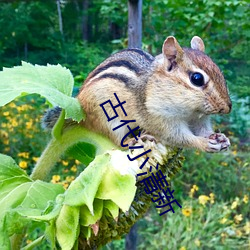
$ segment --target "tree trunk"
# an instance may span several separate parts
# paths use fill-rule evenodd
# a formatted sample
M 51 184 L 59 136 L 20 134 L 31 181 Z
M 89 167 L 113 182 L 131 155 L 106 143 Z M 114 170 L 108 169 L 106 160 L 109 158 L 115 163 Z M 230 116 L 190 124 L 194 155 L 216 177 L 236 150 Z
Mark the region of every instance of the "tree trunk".
M 82 19 L 82 39 L 86 41 L 90 40 L 89 39 L 89 23 L 88 12 L 89 4 L 89 0 L 83 0 L 82 3 L 82 12 L 83 10 Z
M 128 3 L 128 16 L 129 14 L 128 23 L 128 47 L 131 48 L 141 48 L 142 46 L 142 0 L 129 0 Z
M 63 36 L 63 26 L 62 17 L 60 4 L 60 0 L 57 0 L 57 9 L 58 13 L 59 25 L 59 29 L 62 36 Z
M 134 224 L 130 231 L 126 236 L 125 247 L 126 250 L 136 250 L 137 234 L 137 224 Z

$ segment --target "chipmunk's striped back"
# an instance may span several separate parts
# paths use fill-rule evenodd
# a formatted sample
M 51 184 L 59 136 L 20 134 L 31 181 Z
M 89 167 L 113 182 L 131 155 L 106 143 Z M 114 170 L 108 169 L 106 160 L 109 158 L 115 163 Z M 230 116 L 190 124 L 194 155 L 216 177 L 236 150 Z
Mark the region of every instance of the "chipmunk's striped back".
M 107 78 L 117 80 L 121 82 L 130 87 L 133 87 L 133 83 L 136 78 L 137 80 L 139 76 L 143 75 L 149 71 L 151 65 L 155 58 L 146 52 L 139 49 L 126 49 L 114 54 L 108 58 L 91 72 L 83 85 L 87 85 Z

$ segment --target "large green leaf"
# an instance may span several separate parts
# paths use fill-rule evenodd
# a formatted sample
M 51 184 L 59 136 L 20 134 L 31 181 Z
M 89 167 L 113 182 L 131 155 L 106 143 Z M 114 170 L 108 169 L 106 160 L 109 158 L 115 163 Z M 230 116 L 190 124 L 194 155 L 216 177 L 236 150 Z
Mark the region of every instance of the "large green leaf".
M 123 175 L 117 170 L 111 167 L 109 168 L 108 168 L 101 182 L 97 193 L 96 194 L 96 198 L 107 200 L 111 200 L 121 208 L 124 212 L 128 211 L 131 204 L 133 200 L 136 190 L 136 182 L 135 177 L 129 174 Z
M 14 189 L 18 186 L 26 182 L 30 182 L 31 180 L 26 176 L 16 176 L 18 177 L 14 177 L 3 180 L 0 181 L 0 200 L 6 196 Z
M 97 191 L 101 181 L 109 165 L 110 155 L 107 153 L 96 157 L 94 161 L 72 182 L 68 189 L 65 193 L 65 199 L 64 203 L 71 206 L 78 206 L 87 205 L 87 206 L 93 215 L 93 202 Z
M 24 171 L 20 169 L 11 157 L 4 155 L 0 155 L 0 202 L 1 206 L 0 213 L 0 249 L 9 249 L 9 237 L 15 233 L 21 233 L 23 228 L 29 224 L 33 220 L 35 216 L 39 217 L 45 213 L 49 213 L 52 220 L 59 214 L 61 208 L 63 199 L 57 198 L 58 194 L 64 193 L 63 186 L 50 183 L 46 183 L 39 180 L 35 181 L 31 180 Z M 43 223 L 45 221 L 39 220 Z
M 2 72 L 0 72 L 0 107 L 8 103 L 13 100 L 17 97 L 23 95 L 36 93 L 44 97 L 54 106 L 59 106 L 65 110 L 66 114 L 66 118 L 71 118 L 74 120 L 79 121 L 83 119 L 84 115 L 80 104 L 76 98 L 71 97 L 73 89 L 74 80 L 70 71 L 64 67 L 60 65 L 49 65 L 45 66 L 33 65 L 22 61 L 22 66 L 17 66 L 13 68 L 4 68 Z
M 60 214 L 56 221 L 56 237 L 62 249 L 67 250 L 71 250 L 73 247 L 78 236 L 79 232 L 79 220 L 80 208 L 78 207 L 74 207 L 66 205 L 64 205 L 61 210 Z
M 65 193 L 65 198 L 64 203 L 71 206 L 82 206 L 86 204 L 92 215 L 94 215 L 93 204 L 94 199 L 97 198 L 104 200 L 110 200 L 120 207 L 123 211 L 127 211 L 133 200 L 136 191 L 136 187 L 135 185 L 136 181 L 135 176 L 128 171 L 130 162 L 127 157 L 127 154 L 118 150 L 109 151 L 102 155 L 97 156 L 84 171 L 80 174 L 76 180 L 72 182 L 68 189 Z
M 39 180 L 33 182 L 28 191 L 25 198 L 24 199 L 20 205 L 20 206 L 28 211 L 30 208 L 39 210 L 42 212 L 47 206 L 48 201 L 53 200 L 55 200 L 58 194 L 64 193 L 64 189 L 61 185 L 50 183 L 43 182 Z
M 102 216 L 103 212 L 103 200 L 97 199 L 95 199 L 93 203 L 94 213 L 94 215 L 91 214 L 91 213 L 86 205 L 82 206 L 81 205 L 80 212 L 80 225 L 83 226 L 87 226 L 95 224 Z

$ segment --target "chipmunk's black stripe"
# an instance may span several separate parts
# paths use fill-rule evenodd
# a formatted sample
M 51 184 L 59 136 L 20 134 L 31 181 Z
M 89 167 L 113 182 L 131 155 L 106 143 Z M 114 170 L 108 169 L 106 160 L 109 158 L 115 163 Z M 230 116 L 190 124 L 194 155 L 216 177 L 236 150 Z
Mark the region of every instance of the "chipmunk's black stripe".
M 139 74 L 140 70 L 137 66 L 133 64 L 126 60 L 116 60 L 118 61 L 114 61 L 110 62 L 103 66 L 98 68 L 93 72 L 92 77 L 96 76 L 97 75 L 103 71 L 104 71 L 109 68 L 114 67 L 124 67 L 136 73 L 137 74 Z
M 102 75 L 95 80 L 98 80 L 108 78 L 109 78 L 113 79 L 118 80 L 125 83 L 127 85 L 129 82 L 129 78 L 126 77 L 126 76 L 119 74 L 117 74 L 107 73 Z
M 145 57 L 149 62 L 153 62 L 154 61 L 154 57 L 147 53 L 142 50 L 134 48 L 132 49 L 126 49 L 126 51 L 131 51 L 139 54 Z

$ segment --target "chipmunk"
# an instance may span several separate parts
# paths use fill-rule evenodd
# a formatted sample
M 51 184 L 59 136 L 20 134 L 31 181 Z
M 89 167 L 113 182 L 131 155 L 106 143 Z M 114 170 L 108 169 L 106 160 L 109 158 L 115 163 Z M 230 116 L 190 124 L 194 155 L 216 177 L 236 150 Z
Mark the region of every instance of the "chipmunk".
M 230 112 L 232 106 L 225 80 L 219 68 L 204 52 L 205 48 L 203 41 L 200 37 L 194 36 L 191 41 L 191 48 L 182 48 L 174 36 L 170 36 L 164 41 L 161 54 L 155 57 L 139 49 L 126 49 L 112 55 L 93 70 L 87 77 L 77 97 L 86 114 L 86 119 L 82 124 L 87 128 L 106 135 L 116 144 L 120 145 L 121 140 L 128 131 L 126 125 L 114 131 L 111 129 L 121 124 L 120 120 L 137 120 L 133 123 L 129 123 L 131 128 L 139 126 L 158 141 L 166 145 L 181 147 L 190 147 L 209 152 L 217 152 L 229 148 L 230 142 L 224 134 L 214 132 L 210 121 L 210 114 L 226 114 Z M 127 117 L 119 106 L 116 110 L 119 116 L 109 122 L 100 105 L 109 99 L 113 105 L 118 105 L 114 93 L 118 96 L 121 102 L 126 101 L 123 106 L 126 111 Z M 105 108 L 110 117 L 114 115 L 114 110 L 110 107 Z

